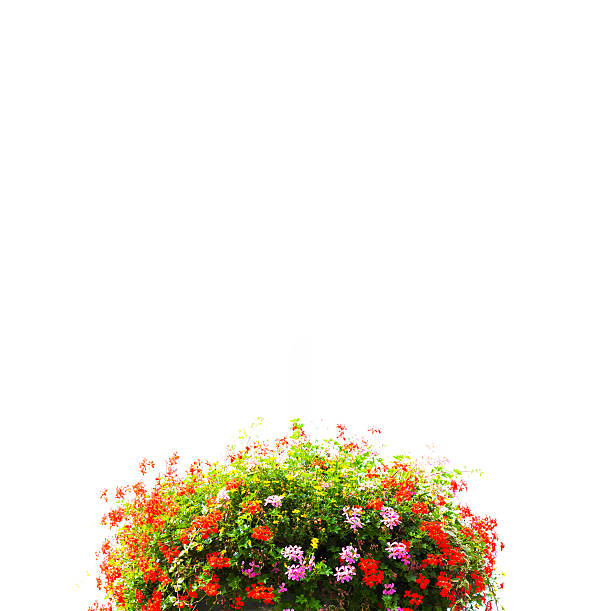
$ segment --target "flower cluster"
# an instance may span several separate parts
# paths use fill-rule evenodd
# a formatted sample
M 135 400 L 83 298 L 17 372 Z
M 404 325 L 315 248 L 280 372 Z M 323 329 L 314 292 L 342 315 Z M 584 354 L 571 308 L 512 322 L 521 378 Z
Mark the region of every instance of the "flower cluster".
M 397 559 L 402 561 L 406 565 L 407 565 L 411 556 L 408 552 L 408 547 L 407 543 L 403 542 L 394 542 L 387 544 L 386 549 L 388 553 L 388 557 L 391 559 Z
M 300 581 L 306 578 L 306 571 L 312 571 L 315 564 L 314 556 L 311 557 L 308 563 L 305 564 L 301 548 L 298 548 L 299 551 L 290 552 L 292 559 L 299 561 L 299 564 L 294 564 L 287 567 L 287 571 L 286 573 L 289 579 L 295 581 Z
M 282 496 L 276 495 L 269 495 L 265 500 L 265 505 L 270 505 L 277 508 L 281 507 L 282 503 Z
M 384 573 L 379 568 L 379 562 L 373 559 L 362 559 L 359 564 L 360 567 L 364 573 L 363 580 L 366 586 L 372 588 L 383 581 L 384 577 Z
M 336 567 L 335 572 L 336 580 L 341 583 L 350 581 L 356 574 L 356 570 L 354 566 L 348 565 Z
M 108 602 L 91 604 L 89 611 L 193 611 L 214 606 L 239 610 L 250 600 L 288 611 L 319 609 L 327 602 L 345 609 L 367 607 L 408 611 L 451 607 L 457 611 L 491 606 L 503 584 L 498 585 L 495 564 L 498 551 L 503 550 L 493 518 L 475 515 L 457 496 L 467 487 L 459 471 L 446 468 L 446 460 L 428 463 L 400 455 L 387 462 L 378 453 L 368 437 L 350 437 L 346 426 L 338 425 L 335 439 L 317 440 L 307 434 L 300 420 L 293 420 L 289 435 L 268 443 L 251 437 L 239 447 L 231 446 L 223 460 L 214 463 L 194 461 L 182 475 L 178 471 L 179 456 L 175 453 L 148 485 L 144 479 L 100 494 L 106 502 L 116 501 L 101 520 L 112 532 L 98 553 L 100 573 L 96 583 Z M 156 465 L 146 458 L 139 465 L 144 478 Z M 372 428 L 369 436 L 380 434 Z
M 261 574 L 260 568 L 261 570 L 261 565 L 257 564 L 252 560 L 249 564 L 249 568 L 242 568 L 242 574 L 248 577 L 253 578 Z M 244 567 L 244 561 L 240 564 Z
M 386 596 L 390 596 L 396 593 L 395 584 L 393 583 L 388 583 L 390 584 L 385 584 L 383 590 L 383 595 Z
M 355 533 L 359 528 L 363 528 L 363 524 L 359 516 L 363 513 L 363 508 L 358 506 L 350 508 L 351 507 L 344 507 L 343 510 L 346 522 L 350 525 Z
M 211 554 L 207 554 L 207 561 L 208 565 L 212 568 L 226 568 L 230 566 L 230 559 L 216 553 Z
M 304 558 L 303 551 L 301 547 L 296 545 L 297 546 L 287 546 L 280 552 L 286 559 L 298 562 L 302 562 Z
M 252 535 L 251 535 L 253 539 L 257 539 L 263 541 L 268 541 L 272 537 L 272 533 L 270 529 L 266 526 L 260 526 L 253 529 Z
M 248 597 L 253 599 L 260 600 L 266 604 L 271 604 L 273 601 L 275 596 L 273 588 L 264 586 L 262 582 L 250 586 L 246 588 L 246 592 Z
M 339 557 L 341 561 L 351 564 L 355 563 L 356 560 L 360 558 L 360 554 L 356 548 L 350 545 L 342 548 L 342 551 Z
M 306 565 L 302 563 L 298 564 L 294 564 L 287 567 L 287 572 L 286 572 L 288 579 L 295 581 L 300 581 L 306 577 Z
M 382 521 L 387 528 L 392 529 L 400 523 L 401 519 L 398 512 L 391 507 L 385 507 L 387 506 L 381 508 L 380 513 Z

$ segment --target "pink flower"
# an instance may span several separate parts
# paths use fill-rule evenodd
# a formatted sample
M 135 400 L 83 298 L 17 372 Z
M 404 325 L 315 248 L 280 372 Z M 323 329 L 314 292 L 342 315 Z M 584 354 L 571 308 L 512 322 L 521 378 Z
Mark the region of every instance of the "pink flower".
M 270 495 L 272 496 L 268 496 L 265 500 L 264 505 L 268 505 L 269 504 L 277 508 L 282 506 L 282 496 L 276 495 Z
M 287 569 L 287 575 L 290 580 L 300 581 L 305 578 L 306 574 L 306 566 L 302 564 L 298 565 L 294 564 L 295 565 L 290 565 Z
M 257 569 L 261 569 L 261 565 L 256 564 L 254 561 L 249 562 L 250 568 L 246 569 L 243 568 L 242 571 L 243 574 L 251 578 L 258 576 L 261 572 Z M 244 561 L 243 560 L 242 565 L 244 565 Z
M 341 583 L 351 581 L 353 577 L 356 573 L 356 568 L 353 566 L 347 565 L 335 568 L 336 574 L 336 580 Z
M 351 508 L 347 507 L 344 507 L 343 510 L 344 515 L 347 522 L 350 525 L 354 532 L 356 532 L 358 528 L 362 528 L 363 524 L 359 517 L 364 510 L 360 507 L 355 507 Z
M 394 509 L 390 507 L 385 506 L 380 509 L 381 518 L 384 524 L 390 529 L 397 525 L 402 521 L 398 513 Z
M 383 595 L 393 595 L 396 591 L 394 583 L 384 584 Z
M 226 489 L 222 488 L 218 493 L 216 496 L 216 501 L 218 502 L 222 501 L 226 501 L 230 499 L 229 495 Z
M 360 554 L 359 554 L 357 549 L 350 545 L 342 548 L 342 551 L 340 555 L 340 559 L 349 564 L 353 564 L 356 560 L 360 558 Z
M 281 552 L 282 555 L 289 560 L 299 562 L 303 562 L 303 552 L 301 546 L 286 546 Z
M 408 560 L 410 559 L 410 554 L 407 553 L 407 549 L 405 543 L 395 542 L 387 544 L 386 550 L 387 550 L 390 559 L 397 559 L 401 560 L 404 564 L 408 564 Z

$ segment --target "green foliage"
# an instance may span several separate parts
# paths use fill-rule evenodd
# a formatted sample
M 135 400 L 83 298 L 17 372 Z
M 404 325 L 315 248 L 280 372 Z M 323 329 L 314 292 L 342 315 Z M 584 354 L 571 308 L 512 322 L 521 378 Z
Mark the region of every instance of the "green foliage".
M 343 426 L 335 439 L 312 440 L 299 420 L 293 420 L 290 434 L 272 443 L 250 441 L 240 448 L 233 447 L 223 461 L 204 465 L 197 460 L 182 477 L 174 468 L 179 458 L 174 456 L 149 490 L 140 484 L 125 488 L 116 508 L 105 516 L 106 523 L 117 529 L 113 543 L 103 547 L 101 567 L 104 588 L 115 609 L 126 611 L 157 611 L 220 605 L 224 608 L 238 608 L 245 602 L 268 602 L 273 609 L 317 609 L 398 608 L 426 610 L 477 608 L 482 599 L 497 601 L 494 561 L 498 546 L 493 519 L 476 517 L 455 498 L 465 486 L 459 470 L 449 471 L 442 463 L 427 467 L 402 454 L 387 464 L 366 439 L 349 438 Z M 367 580 L 365 562 L 372 562 L 372 581 Z M 343 581 L 338 579 L 343 570 L 354 572 Z M 348 546 L 357 554 L 354 560 L 346 557 Z

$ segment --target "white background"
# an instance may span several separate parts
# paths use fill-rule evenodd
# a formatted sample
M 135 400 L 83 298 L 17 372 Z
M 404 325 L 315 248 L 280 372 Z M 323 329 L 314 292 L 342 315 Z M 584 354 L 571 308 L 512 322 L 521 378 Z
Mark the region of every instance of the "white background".
M 611 329 L 611 14 L 607 2 L 208 2 L 58 1 L 7 0 L 0 7 L 0 399 L 2 410 L 2 608 L 85 610 L 94 592 L 100 489 L 138 479 L 137 463 L 144 456 L 162 461 L 175 449 L 184 457 L 216 458 L 235 431 L 262 415 L 270 430 L 281 433 L 292 416 L 382 428 L 389 445 L 418 454 L 431 442 L 456 465 L 480 467 L 487 475 L 472 482 L 472 507 L 496 516 L 506 549 L 501 556 L 506 611 L 607 608 L 610 567 L 608 430 L 602 417 L 610 409 Z

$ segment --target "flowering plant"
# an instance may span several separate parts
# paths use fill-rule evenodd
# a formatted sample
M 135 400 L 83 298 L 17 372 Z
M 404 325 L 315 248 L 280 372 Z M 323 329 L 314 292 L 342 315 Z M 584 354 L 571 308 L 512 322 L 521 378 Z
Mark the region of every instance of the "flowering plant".
M 475 515 L 455 498 L 466 486 L 459 470 L 450 471 L 442 463 L 426 466 L 404 455 L 385 462 L 369 440 L 350 437 L 345 426 L 338 425 L 336 439 L 314 440 L 299 420 L 293 420 L 291 433 L 271 443 L 256 441 L 238 449 L 231 447 L 225 460 L 214 463 L 194 461 L 182 477 L 177 471 L 178 456 L 174 454 L 149 488 L 141 482 L 115 489 L 116 506 L 105 514 L 101 522 L 115 531 L 112 542 L 106 539 L 99 553 L 101 576 L 97 578 L 98 588 L 105 591 L 108 604 L 93 603 L 88 611 L 161 611 L 180 609 L 241 608 L 255 603 L 287 611 L 327 608 L 348 609 L 378 608 L 411 611 L 491 609 L 498 587 L 494 565 L 497 549 L 504 549 L 495 532 L 496 520 Z M 143 476 L 154 464 L 145 459 L 140 465 Z M 372 436 L 381 431 L 370 429 Z

